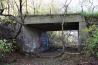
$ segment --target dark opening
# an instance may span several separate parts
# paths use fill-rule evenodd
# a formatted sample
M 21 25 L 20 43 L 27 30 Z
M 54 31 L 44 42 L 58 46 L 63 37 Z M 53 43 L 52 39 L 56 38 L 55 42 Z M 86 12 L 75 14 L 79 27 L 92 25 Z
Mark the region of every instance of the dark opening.
M 49 23 L 45 24 L 36 24 L 26 25 L 29 27 L 35 29 L 40 30 L 42 33 L 40 38 L 42 42 L 41 47 L 39 48 L 41 51 L 42 55 L 46 54 L 47 56 L 47 53 L 50 57 L 52 55 L 56 55 L 61 52 L 62 52 L 62 47 L 63 49 L 62 42 L 62 24 L 60 23 Z M 63 40 L 68 42 L 66 43 L 65 44 L 66 50 L 69 51 L 73 52 L 77 52 L 78 44 L 79 46 L 78 41 L 78 34 L 79 26 L 79 22 L 67 22 L 69 23 L 64 23 L 64 33 L 65 39 Z M 70 35 L 69 36 L 69 37 L 66 36 Z
M 61 27 L 62 23 L 45 23 L 41 24 L 36 24 L 26 25 L 31 27 L 34 28 L 45 31 L 60 31 L 62 29 L 62 25 Z M 64 23 L 64 30 L 78 30 L 79 28 L 79 22 L 66 22 L 68 23 Z

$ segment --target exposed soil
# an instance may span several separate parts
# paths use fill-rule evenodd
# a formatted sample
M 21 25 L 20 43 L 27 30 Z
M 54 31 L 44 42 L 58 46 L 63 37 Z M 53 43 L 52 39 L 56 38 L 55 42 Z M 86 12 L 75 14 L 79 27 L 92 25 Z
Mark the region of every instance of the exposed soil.
M 6 57 L 6 61 L 5 59 L 4 63 L 0 63 L 0 65 L 98 65 L 98 61 L 94 58 L 92 57 L 88 59 L 85 59 L 85 56 L 80 54 L 64 54 L 62 57 L 54 58 L 51 57 L 49 58 L 44 57 L 46 58 L 37 58 L 34 56 L 28 56 L 18 53 L 15 52 Z M 44 55 L 48 56 L 51 56 L 57 54 L 56 52 L 52 53 L 48 53 L 44 52 L 46 53 L 42 55 L 46 56 Z

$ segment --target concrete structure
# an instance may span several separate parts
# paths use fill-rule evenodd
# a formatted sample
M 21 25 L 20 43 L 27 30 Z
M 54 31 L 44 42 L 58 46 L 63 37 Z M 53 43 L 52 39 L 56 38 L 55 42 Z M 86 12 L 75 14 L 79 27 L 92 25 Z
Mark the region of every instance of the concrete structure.
M 17 39 L 18 39 L 19 42 L 18 43 L 21 48 L 22 51 L 30 53 L 33 52 L 37 51 L 41 51 L 41 46 L 43 42 L 41 41 L 41 37 L 42 33 L 45 33 L 47 31 L 55 31 L 62 30 L 62 26 L 61 25 L 63 21 L 64 23 L 64 30 L 78 30 L 79 32 L 79 44 L 81 45 L 85 42 L 83 42 L 85 39 L 87 34 L 83 32 L 82 33 L 82 29 L 84 29 L 86 27 L 85 18 L 82 16 L 78 14 L 66 14 L 68 15 L 59 14 L 61 15 L 57 14 L 55 15 L 34 15 L 26 16 L 25 20 L 24 21 L 24 27 L 23 25 L 22 30 L 20 34 Z

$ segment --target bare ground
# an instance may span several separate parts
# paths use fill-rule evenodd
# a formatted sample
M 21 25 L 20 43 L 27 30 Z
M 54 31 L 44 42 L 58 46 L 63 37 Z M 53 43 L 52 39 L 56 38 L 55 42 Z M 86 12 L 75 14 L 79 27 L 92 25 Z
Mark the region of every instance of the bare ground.
M 26 56 L 22 54 L 18 53 L 14 53 L 16 52 L 13 53 L 6 57 L 6 61 L 5 59 L 4 63 L 0 63 L 0 65 L 98 65 L 98 61 L 94 58 L 92 57 L 88 59 L 85 59 L 85 56 L 80 54 L 64 54 L 64 55 L 60 57 L 54 58 L 50 57 L 56 54 L 58 53 L 49 53 L 51 54 L 47 53 L 42 54 L 40 55 L 44 55 L 44 58 L 37 58 L 33 56 Z M 50 58 L 47 58 L 48 57 Z

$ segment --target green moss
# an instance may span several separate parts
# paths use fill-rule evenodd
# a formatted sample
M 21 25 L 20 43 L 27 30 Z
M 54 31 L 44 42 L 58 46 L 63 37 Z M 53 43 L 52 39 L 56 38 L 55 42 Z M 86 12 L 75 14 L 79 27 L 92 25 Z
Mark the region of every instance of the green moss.
M 98 12 L 92 13 L 82 12 L 84 13 L 79 13 L 83 16 L 88 17 L 98 17 Z

